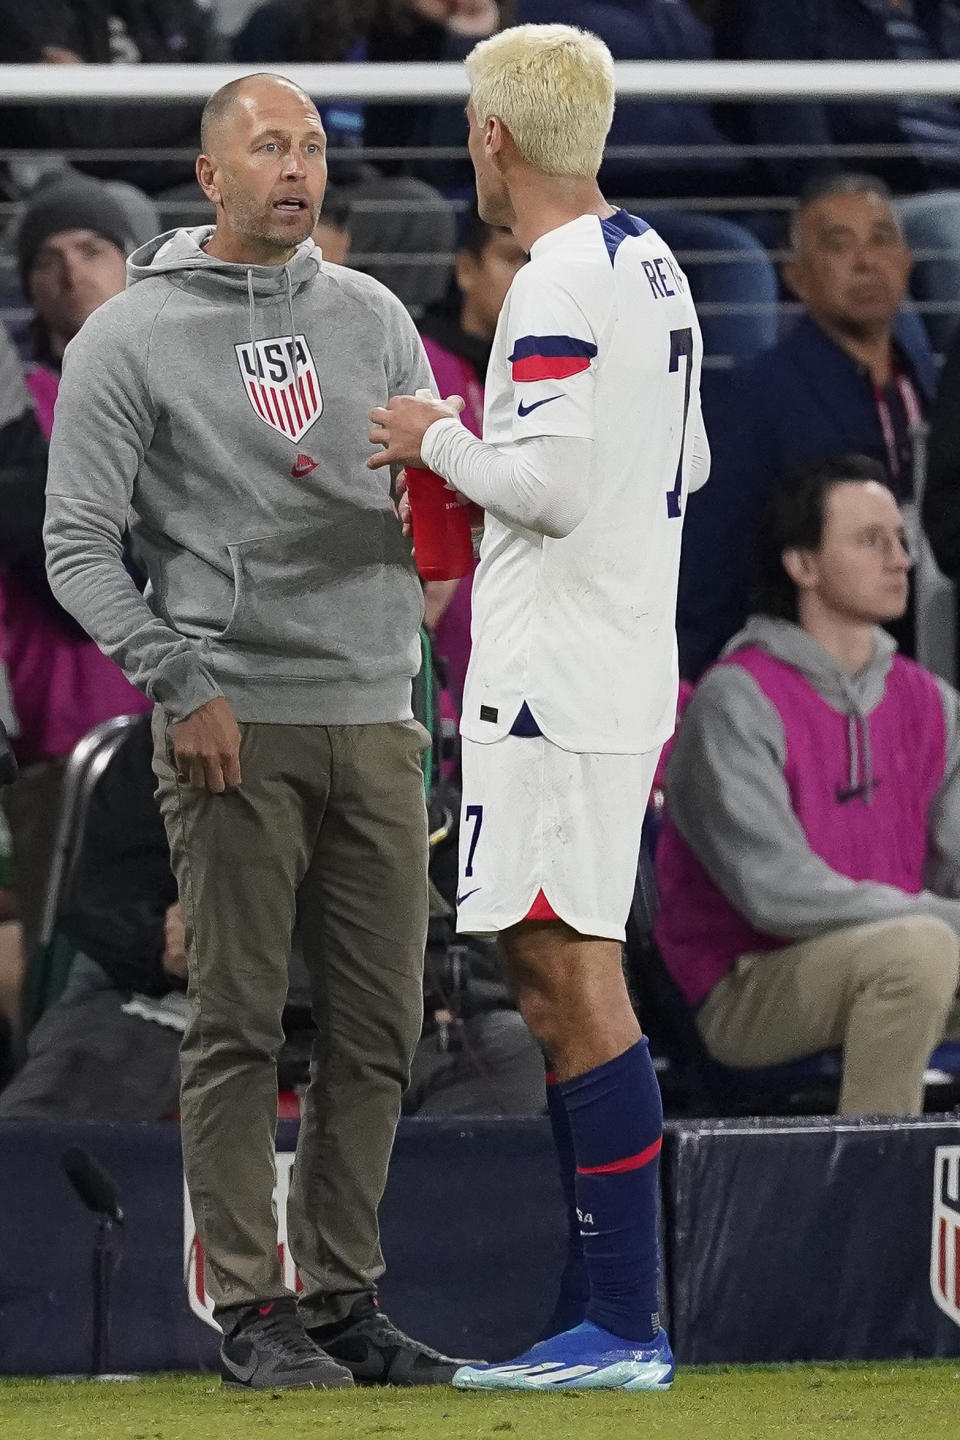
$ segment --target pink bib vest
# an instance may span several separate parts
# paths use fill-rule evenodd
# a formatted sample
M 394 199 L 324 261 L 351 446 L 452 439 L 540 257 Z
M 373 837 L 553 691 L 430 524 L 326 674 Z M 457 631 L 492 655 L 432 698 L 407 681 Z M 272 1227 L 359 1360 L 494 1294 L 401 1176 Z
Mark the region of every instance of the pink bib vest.
M 434 638 L 437 653 L 444 658 L 454 720 L 458 720 L 471 644 L 471 603 L 472 573 L 463 578 L 435 629 Z M 458 394 L 465 400 L 465 407 L 461 415 L 462 422 L 474 435 L 481 436 L 483 423 L 483 381 L 468 361 L 425 336 L 423 342 L 441 397 Z
M 869 775 L 862 769 L 864 745 L 858 745 L 851 778 L 850 716 L 834 711 L 800 672 L 758 648 L 748 647 L 720 664 L 738 665 L 751 675 L 782 721 L 786 742 L 784 773 L 793 809 L 811 849 L 836 872 L 856 881 L 885 883 L 915 895 L 923 888 L 929 807 L 945 773 L 946 737 L 942 699 L 934 677 L 911 661 L 895 656 L 881 702 L 863 721 L 854 716 L 857 737 L 866 726 L 872 758 Z M 666 815 L 655 862 L 661 900 L 654 934 L 666 965 L 691 1004 L 699 1004 L 742 954 L 781 948 L 793 942 L 754 930 L 718 889 Z

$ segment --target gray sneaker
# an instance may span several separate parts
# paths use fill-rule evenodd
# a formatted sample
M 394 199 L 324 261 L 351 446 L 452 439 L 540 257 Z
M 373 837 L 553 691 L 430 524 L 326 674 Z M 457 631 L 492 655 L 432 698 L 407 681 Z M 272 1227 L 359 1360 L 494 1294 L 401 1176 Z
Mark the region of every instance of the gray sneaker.
M 448 1357 L 403 1333 L 381 1312 L 374 1296 L 362 1294 L 355 1302 L 349 1315 L 341 1322 L 308 1329 L 307 1334 L 339 1363 L 347 1367 L 357 1385 L 382 1385 L 411 1386 L 449 1384 L 459 1368 L 472 1362 Z
M 235 1390 L 266 1390 L 299 1388 L 332 1389 L 351 1387 L 354 1382 L 350 1370 L 338 1363 L 308 1337 L 298 1317 L 294 1300 L 280 1299 L 243 1309 L 221 1344 L 221 1377 L 224 1388 Z

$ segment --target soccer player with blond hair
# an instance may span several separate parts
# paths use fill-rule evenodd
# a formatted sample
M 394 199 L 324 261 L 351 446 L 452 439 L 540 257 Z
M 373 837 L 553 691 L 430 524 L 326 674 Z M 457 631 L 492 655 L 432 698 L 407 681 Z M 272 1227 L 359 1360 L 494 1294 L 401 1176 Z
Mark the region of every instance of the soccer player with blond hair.
M 613 60 L 599 38 L 568 26 L 524 24 L 483 41 L 470 55 L 469 141 L 482 219 L 509 228 L 531 259 L 515 276 L 501 314 L 487 375 L 483 440 L 475 439 L 458 420 L 457 404 L 399 396 L 371 412 L 371 440 L 385 447 L 368 464 L 426 464 L 487 512 L 473 599 L 473 647 L 463 703 L 463 799 L 458 926 L 465 933 L 498 933 L 521 1013 L 548 1056 L 548 1102 L 582 1254 L 585 1285 L 563 1289 L 549 1337 L 509 1364 L 463 1366 L 453 1380 L 461 1388 L 667 1388 L 675 1369 L 658 1311 L 657 1198 L 663 1111 L 656 1076 L 623 982 L 622 944 L 635 881 L 642 822 L 660 749 L 673 728 L 678 681 L 674 623 L 682 521 L 688 492 L 705 481 L 710 461 L 698 400 L 702 344 L 687 281 L 665 243 L 646 222 L 605 202 L 596 179 L 614 108 Z

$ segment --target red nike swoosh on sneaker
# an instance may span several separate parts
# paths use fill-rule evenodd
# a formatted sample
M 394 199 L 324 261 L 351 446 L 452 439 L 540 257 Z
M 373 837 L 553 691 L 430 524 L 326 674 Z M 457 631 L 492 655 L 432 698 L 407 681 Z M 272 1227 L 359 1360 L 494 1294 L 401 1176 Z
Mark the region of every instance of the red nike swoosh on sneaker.
M 301 478 L 309 473 L 317 467 L 317 462 L 308 455 L 302 454 L 298 454 L 290 473 L 293 478 Z

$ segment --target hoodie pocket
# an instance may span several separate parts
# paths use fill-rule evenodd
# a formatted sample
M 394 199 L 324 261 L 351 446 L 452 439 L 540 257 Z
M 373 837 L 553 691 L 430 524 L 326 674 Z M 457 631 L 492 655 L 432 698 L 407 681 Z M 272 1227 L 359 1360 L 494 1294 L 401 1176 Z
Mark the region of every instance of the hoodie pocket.
M 336 678 L 344 673 L 380 678 L 410 646 L 422 608 L 420 588 L 412 568 L 408 543 L 403 539 L 393 512 L 354 512 L 342 521 L 228 544 L 234 579 L 234 603 L 227 626 L 213 641 L 232 650 L 257 652 L 257 672 L 280 674 L 293 672 L 304 676 Z

